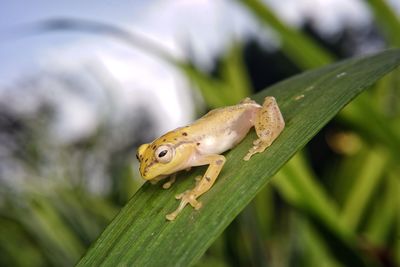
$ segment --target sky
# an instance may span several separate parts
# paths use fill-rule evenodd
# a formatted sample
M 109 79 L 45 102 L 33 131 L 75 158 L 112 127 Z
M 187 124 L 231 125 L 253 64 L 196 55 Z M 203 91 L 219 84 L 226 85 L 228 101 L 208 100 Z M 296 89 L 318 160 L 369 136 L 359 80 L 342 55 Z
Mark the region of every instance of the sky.
M 119 26 L 129 27 L 133 18 L 139 14 L 142 9 L 143 4 L 147 1 L 96 1 L 92 0 L 86 1 L 79 1 L 75 0 L 67 1 L 35 0 L 27 2 L 28 1 L 15 0 L 17 1 L 2 1 L 0 12 L 0 57 L 5 64 L 0 65 L 0 71 L 1 77 L 10 77 L 12 73 L 27 69 L 38 60 L 37 56 L 47 50 L 59 46 L 69 43 L 73 44 L 80 40 L 84 40 L 85 36 L 74 33 L 66 33 L 21 37 L 15 36 L 15 30 L 22 26 L 26 26 L 38 21 L 46 19 L 62 17 L 83 18 L 97 20 L 112 23 Z M 133 8 L 127 8 L 128 2 L 136 2 Z
M 206 69 L 212 67 L 214 57 L 223 52 L 233 40 L 241 40 L 251 36 L 258 38 L 261 42 L 275 44 L 279 43 L 272 31 L 266 30 L 235 0 L 157 0 L 83 1 L 71 0 L 65 1 L 36 0 L 28 1 L 17 0 L 1 2 L 0 15 L 0 90 L 21 76 L 32 73 L 40 69 L 66 71 L 76 71 L 89 62 L 98 62 L 112 77 L 119 84 L 120 92 L 115 92 L 122 106 L 132 106 L 145 99 L 152 99 L 148 106 L 154 107 L 153 112 L 159 119 L 159 133 L 192 121 L 194 113 L 193 95 L 188 91 L 189 85 L 175 70 L 159 59 L 139 49 L 135 49 L 108 37 L 75 32 L 61 32 L 36 35 L 16 35 L 16 30 L 42 20 L 54 18 L 77 18 L 108 23 L 150 37 L 174 56 L 182 57 L 186 55 L 188 47 L 199 66 Z M 286 22 L 295 27 L 299 27 L 309 18 L 322 34 L 333 35 L 346 25 L 357 27 L 369 22 L 372 16 L 361 0 L 264 0 Z M 97 111 L 88 109 L 84 112 L 85 106 L 65 97 L 63 112 L 56 133 L 73 132 L 67 128 L 71 125 L 71 117 L 76 117 L 76 110 L 79 105 L 88 120 L 93 120 Z M 83 121 L 75 125 L 78 138 L 80 132 L 88 132 L 77 128 L 90 124 Z
M 69 44 L 73 46 L 80 42 L 86 42 L 93 37 L 86 34 L 76 33 L 53 33 L 33 36 L 15 37 L 13 29 L 38 21 L 51 18 L 80 18 L 108 23 L 128 29 L 137 30 L 150 34 L 161 40 L 168 42 L 190 42 L 199 60 L 204 59 L 203 65 L 211 64 L 211 55 L 221 52 L 233 36 L 240 38 L 252 33 L 256 35 L 259 28 L 254 20 L 241 7 L 231 0 L 152 0 L 90 1 L 65 0 L 61 1 L 40 0 L 26 1 L 17 0 L 13 1 L 3 1 L 0 11 L 0 57 L 5 64 L 0 65 L 0 84 L 20 70 L 27 71 L 46 51 L 60 46 L 64 47 Z M 311 18 L 316 27 L 327 34 L 335 33 L 346 24 L 358 25 L 366 23 L 371 17 L 361 0 L 264 0 L 287 22 L 294 26 L 302 24 L 306 18 Z M 271 34 L 266 38 L 274 38 Z

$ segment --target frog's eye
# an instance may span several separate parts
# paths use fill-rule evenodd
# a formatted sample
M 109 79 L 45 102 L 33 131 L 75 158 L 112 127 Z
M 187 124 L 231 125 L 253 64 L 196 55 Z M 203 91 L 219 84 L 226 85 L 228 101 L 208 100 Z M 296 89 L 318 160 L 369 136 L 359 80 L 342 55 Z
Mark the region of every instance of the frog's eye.
M 165 146 L 165 145 L 157 148 L 155 152 L 155 156 L 158 162 L 165 163 L 167 163 L 171 161 L 173 156 L 173 151 L 170 146 Z

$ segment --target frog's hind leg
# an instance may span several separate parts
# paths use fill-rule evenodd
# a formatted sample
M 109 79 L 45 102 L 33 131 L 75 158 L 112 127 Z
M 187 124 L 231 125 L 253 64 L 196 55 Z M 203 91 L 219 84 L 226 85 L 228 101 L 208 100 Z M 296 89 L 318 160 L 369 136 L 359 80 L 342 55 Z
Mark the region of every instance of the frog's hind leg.
M 250 159 L 252 155 L 263 152 L 266 148 L 270 146 L 273 142 L 279 135 L 285 127 L 285 123 L 277 103 L 274 97 L 266 97 L 264 100 L 263 106 L 259 109 L 255 119 L 254 127 L 259 138 L 253 142 L 253 146 L 248 153 L 244 158 L 246 161 Z

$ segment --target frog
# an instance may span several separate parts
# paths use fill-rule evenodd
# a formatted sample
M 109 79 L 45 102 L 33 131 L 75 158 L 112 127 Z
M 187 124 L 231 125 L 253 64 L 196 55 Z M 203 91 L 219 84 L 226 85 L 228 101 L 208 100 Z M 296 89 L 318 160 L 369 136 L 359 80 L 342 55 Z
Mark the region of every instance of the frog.
M 188 170 L 193 167 L 207 165 L 208 167 L 203 175 L 196 178 L 196 186 L 175 196 L 176 200 L 181 200 L 176 210 L 166 215 L 167 221 L 173 221 L 189 203 L 196 211 L 202 207 L 202 202 L 197 199 L 208 191 L 213 186 L 225 163 L 226 159 L 223 153 L 237 146 L 249 133 L 250 129 L 254 127 L 258 138 L 253 142 L 252 146 L 242 160 L 248 161 L 255 153 L 261 153 L 273 143 L 285 128 L 285 122 L 276 100 L 273 96 L 266 96 L 262 105 L 247 97 L 236 105 L 213 109 L 199 119 L 188 125 L 170 131 L 150 143 L 142 144 L 137 150 L 136 156 L 139 162 L 139 171 L 142 177 L 149 182 L 156 183 L 169 177 L 169 181 L 163 184 L 163 188 L 169 189 L 176 179 L 176 175 L 179 171 Z

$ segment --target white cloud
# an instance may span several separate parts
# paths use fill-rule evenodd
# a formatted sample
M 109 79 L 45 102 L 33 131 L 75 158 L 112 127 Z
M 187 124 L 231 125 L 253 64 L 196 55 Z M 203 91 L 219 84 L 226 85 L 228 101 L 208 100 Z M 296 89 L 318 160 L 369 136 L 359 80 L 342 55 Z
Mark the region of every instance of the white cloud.
M 102 36 L 80 36 L 76 40 L 43 52 L 41 58 L 45 69 L 71 71 L 83 70 L 88 62 L 98 62 L 100 67 L 108 71 L 116 85 L 111 93 L 118 103 L 118 113 L 130 112 L 130 108 L 138 103 L 147 102 L 146 106 L 159 118 L 160 132 L 188 123 L 192 119 L 193 105 L 186 81 L 175 69 L 158 58 L 138 49 L 130 47 L 124 43 Z M 252 36 L 264 41 L 274 43 L 279 42 L 273 34 L 265 30 L 251 14 L 235 1 L 229 0 L 163 0 L 161 1 L 149 1 L 147 5 L 140 5 L 144 12 L 135 12 L 136 16 L 131 19 L 131 30 L 148 36 L 175 56 L 182 59 L 190 51 L 198 64 L 204 68 L 210 68 L 216 55 L 224 52 L 234 39 L 239 40 Z M 336 32 L 346 25 L 360 25 L 369 20 L 369 13 L 362 1 L 352 0 L 265 0 L 285 21 L 293 25 L 300 25 L 308 18 L 313 22 L 316 28 L 322 32 L 331 34 Z M 94 92 L 91 97 L 85 100 L 89 107 L 84 107 L 84 101 L 64 96 L 63 102 L 65 106 L 60 109 L 60 123 L 53 129 L 54 133 L 62 134 L 66 132 L 84 135 L 95 127 L 99 114 L 99 106 L 90 102 L 95 102 L 98 97 Z M 69 124 L 74 130 L 66 131 Z M 80 121 L 69 119 L 79 117 Z M 124 17 L 125 25 L 129 24 Z
M 299 27 L 303 25 L 309 19 L 321 35 L 329 35 L 336 34 L 346 26 L 355 27 L 359 27 L 367 24 L 371 19 L 371 14 L 368 8 L 364 2 L 360 0 L 264 0 L 264 2 L 274 9 L 281 19 L 292 26 Z

